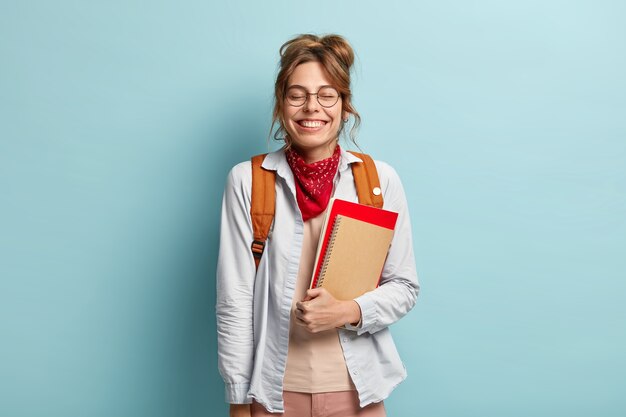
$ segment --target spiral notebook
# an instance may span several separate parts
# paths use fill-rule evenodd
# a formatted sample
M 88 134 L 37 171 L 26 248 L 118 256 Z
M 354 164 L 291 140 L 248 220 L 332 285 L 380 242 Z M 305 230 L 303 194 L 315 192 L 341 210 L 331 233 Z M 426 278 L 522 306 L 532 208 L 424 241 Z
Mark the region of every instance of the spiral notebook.
M 391 242 L 398 213 L 337 199 L 333 199 L 329 204 L 329 210 L 321 233 L 312 281 L 311 288 L 321 287 L 325 288 L 336 298 L 342 300 L 350 300 L 376 288 L 379 282 L 381 274 Z

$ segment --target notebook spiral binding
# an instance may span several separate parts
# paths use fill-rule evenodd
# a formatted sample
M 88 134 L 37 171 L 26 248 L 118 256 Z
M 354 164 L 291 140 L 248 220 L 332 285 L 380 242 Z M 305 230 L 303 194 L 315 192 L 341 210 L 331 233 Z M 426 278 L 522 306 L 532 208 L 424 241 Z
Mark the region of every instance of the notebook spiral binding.
M 341 216 L 337 216 L 333 223 L 331 235 L 329 239 L 328 245 L 325 251 L 322 265 L 320 269 L 319 278 L 317 283 L 317 287 L 321 287 L 323 284 L 326 271 L 330 260 L 333 247 L 335 242 L 335 238 L 339 228 L 340 222 L 342 218 Z

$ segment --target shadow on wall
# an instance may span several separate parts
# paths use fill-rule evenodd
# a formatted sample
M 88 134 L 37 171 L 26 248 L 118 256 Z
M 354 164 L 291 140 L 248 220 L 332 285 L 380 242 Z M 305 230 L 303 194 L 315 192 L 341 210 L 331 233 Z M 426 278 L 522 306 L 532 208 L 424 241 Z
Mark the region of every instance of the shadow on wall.
M 235 164 L 248 159 L 255 154 L 268 152 L 267 138 L 271 116 L 271 102 L 263 97 L 231 96 L 213 97 L 211 101 L 218 104 L 215 111 L 207 115 L 207 123 L 190 133 L 200 145 L 198 150 L 189 156 L 197 167 L 194 180 L 201 194 L 199 207 L 194 210 L 195 216 L 189 222 L 200 228 L 202 232 L 194 234 L 193 238 L 182 244 L 187 249 L 179 252 L 186 258 L 176 262 L 177 265 L 185 265 L 187 269 L 178 272 L 193 277 L 184 297 L 191 302 L 181 304 L 188 310 L 184 315 L 190 319 L 181 335 L 187 345 L 187 351 L 180 369 L 188 371 L 184 377 L 183 387 L 193 387 L 194 392 L 189 399 L 192 405 L 185 406 L 190 416 L 227 415 L 228 406 L 224 400 L 223 382 L 219 374 L 217 364 L 217 343 L 215 309 L 216 299 L 215 275 L 219 243 L 219 224 L 223 189 L 228 172 Z M 276 148 L 275 141 L 270 140 L 271 149 Z

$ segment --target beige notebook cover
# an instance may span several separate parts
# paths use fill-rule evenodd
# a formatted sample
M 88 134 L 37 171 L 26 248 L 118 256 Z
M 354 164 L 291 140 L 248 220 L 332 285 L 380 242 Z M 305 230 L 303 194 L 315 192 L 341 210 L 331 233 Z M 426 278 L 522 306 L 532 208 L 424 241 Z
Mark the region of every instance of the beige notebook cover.
M 337 215 L 333 227 L 329 245 L 325 254 L 317 286 L 326 288 L 335 298 L 342 300 L 350 300 L 376 288 L 383 268 L 393 235 L 393 230 L 349 217 Z

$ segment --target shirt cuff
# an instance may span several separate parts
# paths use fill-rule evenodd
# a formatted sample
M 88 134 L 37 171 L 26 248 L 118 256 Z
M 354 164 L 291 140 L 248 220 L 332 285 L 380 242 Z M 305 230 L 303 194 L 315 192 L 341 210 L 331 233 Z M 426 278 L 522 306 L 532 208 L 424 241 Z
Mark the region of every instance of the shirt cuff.
M 353 330 L 357 330 L 359 336 L 360 335 L 372 329 L 376 322 L 376 306 L 374 301 L 371 297 L 371 291 L 366 293 L 361 296 L 354 299 L 359 305 L 361 312 L 361 319 L 358 326 L 353 326 Z
M 248 404 L 252 403 L 252 398 L 248 397 L 249 387 L 250 383 L 225 383 L 225 401 L 230 404 Z
M 356 331 L 361 329 L 362 325 L 362 311 L 360 317 L 360 318 L 357 324 L 355 325 L 350 324 L 352 323 L 347 323 L 341 328 L 344 328 L 348 330 Z M 354 301 L 358 303 L 356 299 L 352 301 Z M 360 305 L 359 305 L 359 309 L 361 309 Z
M 349 323 L 346 324 L 342 327 L 348 330 L 355 331 L 361 330 L 359 329 L 362 327 L 360 327 L 362 323 L 359 320 L 359 323 L 355 326 Z

